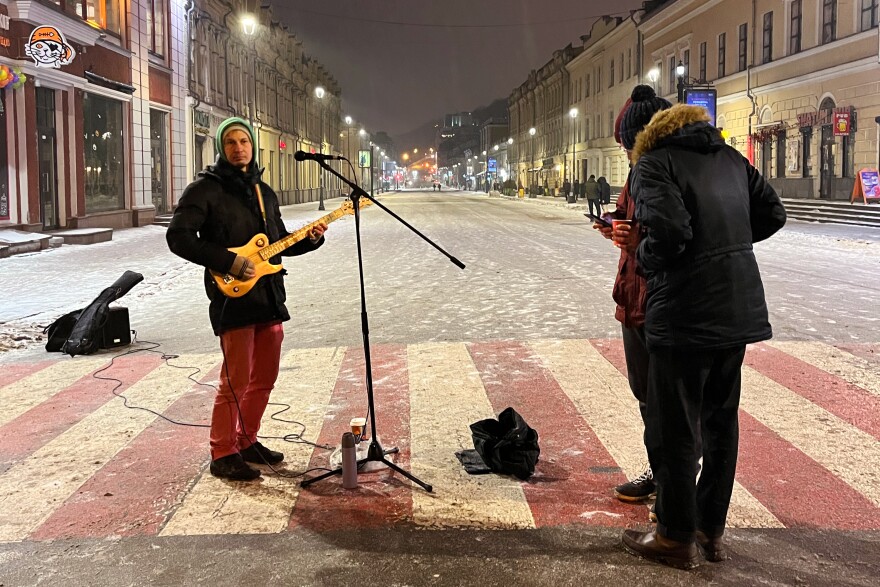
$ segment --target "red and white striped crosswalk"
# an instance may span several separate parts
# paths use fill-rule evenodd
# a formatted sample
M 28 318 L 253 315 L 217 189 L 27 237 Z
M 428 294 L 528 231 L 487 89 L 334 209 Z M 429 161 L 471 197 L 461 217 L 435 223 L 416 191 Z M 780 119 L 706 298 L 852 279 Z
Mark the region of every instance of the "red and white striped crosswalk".
M 646 463 L 639 412 L 628 386 L 621 341 L 572 339 L 373 346 L 371 356 L 379 439 L 400 451 L 389 458 L 435 489 L 429 494 L 388 469 L 360 474 L 358 490 L 343 490 L 338 476 L 301 488 L 297 479 L 276 476 L 267 470 L 259 483 L 229 483 L 208 475 L 207 429 L 175 425 L 146 411 L 127 408 L 114 392 L 175 421 L 206 424 L 215 393 L 207 383 L 217 383 L 220 352 L 182 356 L 167 363 L 148 351 L 124 356 L 94 378 L 93 373 L 109 364 L 110 354 L 3 365 L 0 381 L 0 542 L 80 537 L 278 533 L 295 529 L 381 528 L 402 524 L 430 527 L 529 528 L 574 524 L 623 527 L 647 522 L 648 507 L 627 505 L 613 499 L 611 487 L 639 473 Z M 801 527 L 855 530 L 880 529 L 880 368 L 875 345 L 832 346 L 823 342 L 771 342 L 750 347 L 744 364 L 739 468 L 728 523 L 732 527 Z M 301 432 L 305 441 L 336 446 L 351 417 L 365 415 L 366 394 L 363 348 L 318 348 L 285 352 L 272 401 L 292 407 L 279 417 L 299 424 L 265 418 L 261 435 L 274 438 Z M 527 483 L 496 475 L 469 476 L 459 464 L 454 452 L 473 447 L 468 424 L 495 415 L 513 405 L 540 434 L 541 457 L 536 474 Z M 294 473 L 329 465 L 329 449 L 266 439 L 266 444 L 285 453 L 284 471 Z

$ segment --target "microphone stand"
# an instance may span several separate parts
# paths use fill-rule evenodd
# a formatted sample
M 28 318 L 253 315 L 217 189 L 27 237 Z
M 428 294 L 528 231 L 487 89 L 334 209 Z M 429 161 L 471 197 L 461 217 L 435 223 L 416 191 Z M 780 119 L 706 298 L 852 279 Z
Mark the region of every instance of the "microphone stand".
M 337 177 L 353 190 L 349 197 L 354 205 L 354 209 L 360 288 L 361 308 L 361 322 L 365 356 L 366 382 L 370 419 L 371 439 L 366 457 L 357 461 L 359 473 L 361 465 L 367 462 L 380 462 L 419 485 L 428 492 L 432 492 L 432 486 L 422 481 L 384 457 L 388 454 L 399 452 L 397 447 L 384 450 L 377 440 L 369 335 L 368 317 L 366 306 L 364 277 L 360 231 L 360 217 L 359 198 L 364 197 L 371 201 L 443 254 L 459 268 L 464 269 L 465 265 L 428 238 L 353 182 L 327 165 L 325 161 L 315 160 L 321 167 Z M 329 472 L 303 480 L 300 486 L 305 487 L 320 480 L 343 473 L 340 467 Z

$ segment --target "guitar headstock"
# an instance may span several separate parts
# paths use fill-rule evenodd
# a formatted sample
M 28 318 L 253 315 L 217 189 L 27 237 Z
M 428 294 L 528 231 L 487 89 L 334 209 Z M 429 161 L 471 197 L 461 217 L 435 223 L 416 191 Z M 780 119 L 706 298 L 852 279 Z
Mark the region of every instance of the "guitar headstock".
M 345 214 L 354 214 L 355 210 L 354 204 L 352 200 L 348 199 L 340 206 L 339 210 Z M 359 206 L 359 210 L 369 206 L 373 204 L 373 202 L 366 198 L 358 198 Z

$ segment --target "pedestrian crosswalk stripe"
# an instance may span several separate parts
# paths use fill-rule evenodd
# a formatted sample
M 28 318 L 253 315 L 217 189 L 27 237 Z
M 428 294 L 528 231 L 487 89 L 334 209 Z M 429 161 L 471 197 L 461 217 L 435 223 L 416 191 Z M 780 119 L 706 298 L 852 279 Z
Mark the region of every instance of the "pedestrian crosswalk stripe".
M 87 357 L 66 358 L 58 361 L 41 370 L 0 388 L 0 404 L 3 408 L 0 412 L 0 427 L 38 405 L 83 377 L 103 366 L 109 361 L 106 356 L 90 356 Z M 101 383 L 107 386 L 108 390 L 112 388 L 112 383 Z
M 866 390 L 880 397 L 880 364 L 874 363 L 828 344 L 814 341 L 770 341 L 765 343 L 786 353 L 824 370 Z
M 560 384 L 576 404 L 590 427 L 594 429 L 608 450 L 630 478 L 642 472 L 647 461 L 643 437 L 644 429 L 638 410 L 638 404 L 629 387 L 627 379 L 615 366 L 611 364 L 586 340 L 538 341 L 531 344 L 544 359 Z M 743 487 L 736 482 L 732 498 L 728 526 L 737 527 L 747 524 L 751 527 L 781 527 L 782 523 Z M 592 385 L 584 384 L 587 374 L 594 380 Z
M 127 409 L 120 400 L 106 403 L 24 460 L 11 467 L 0 479 L 0 536 L 0 541 L 22 540 L 100 468 L 157 417 L 147 411 Z M 192 387 L 192 382 L 170 366 L 162 365 L 128 389 L 125 395 L 133 405 L 148 407 L 160 413 L 178 397 Z M 214 358 L 203 355 L 188 357 L 188 362 L 204 369 L 210 368 Z
M 500 412 L 511 405 L 538 434 L 541 454 L 533 476 L 522 486 L 537 526 L 556 526 L 564 524 L 584 524 L 621 527 L 648 521 L 648 509 L 622 503 L 613 496 L 612 488 L 627 479 L 594 428 L 585 423 L 586 417 L 565 391 L 546 363 L 533 347 L 525 343 L 507 341 L 494 343 L 469 343 L 468 347 L 479 370 L 495 412 Z M 578 389 L 591 389 L 598 394 L 602 393 L 591 371 L 583 371 L 578 382 Z
M 379 426 L 385 447 L 400 445 L 401 453 L 389 457 L 436 489 L 430 494 L 388 469 L 363 475 L 358 490 L 343 490 L 338 476 L 299 490 L 299 479 L 281 478 L 264 469 L 264 479 L 257 483 L 226 483 L 206 473 L 209 456 L 207 429 L 188 429 L 186 434 L 145 412 L 128 409 L 109 393 L 116 383 L 94 380 L 89 374 L 109 363 L 109 356 L 61 357 L 37 366 L 21 364 L 0 386 L 0 434 L 17 436 L 0 442 L 0 542 L 102 536 L 273 533 L 300 527 L 321 532 L 339 527 L 327 514 L 345 519 L 353 527 L 387 527 L 406 522 L 438 527 L 529 528 L 566 523 L 577 504 L 607 499 L 610 525 L 632 526 L 631 511 L 646 517 L 646 509 L 625 507 L 617 518 L 611 491 L 614 479 L 639 474 L 645 463 L 641 421 L 627 382 L 621 341 L 571 339 L 374 346 L 374 368 Z M 878 391 L 876 363 L 822 343 L 775 343 L 750 347 L 743 372 L 739 466 L 727 525 L 733 527 L 796 527 L 860 530 L 880 529 L 880 444 L 877 419 L 870 413 Z M 318 348 L 286 352 L 272 401 L 293 404 L 283 417 L 305 423 L 307 439 L 336 445 L 351 416 L 364 413 L 363 349 Z M 468 476 L 454 456 L 455 451 L 473 446 L 469 424 L 493 416 L 509 404 L 521 408 L 546 435 L 535 477 L 526 483 L 498 475 Z M 119 377 L 130 402 L 182 420 L 208 421 L 214 392 L 197 387 L 181 371 L 161 365 L 153 369 L 151 359 L 121 359 L 107 375 Z M 286 471 L 295 472 L 328 464 L 326 449 L 266 441 L 287 454 Z M 196 364 L 213 379 L 222 357 L 219 352 L 181 357 L 176 364 Z M 271 406 L 263 422 L 263 437 L 294 432 L 289 425 L 270 420 Z M 579 435 L 578 455 L 567 454 L 557 427 Z M 587 516 L 574 523 L 603 524 L 605 519 Z M 586 461 L 603 464 L 584 475 Z M 163 478 L 161 470 L 170 463 L 174 471 Z M 552 491 L 566 492 L 554 503 Z M 584 488 L 570 488 L 576 477 Z
M 878 506 L 880 506 L 880 444 L 871 436 L 749 367 L 743 367 L 743 389 L 741 403 L 742 408 L 800 450 L 833 473 Z
M 453 453 L 464 448 L 473 448 L 473 442 L 468 425 L 476 421 L 495 416 L 475 367 L 464 344 L 412 344 L 408 350 L 408 360 L 411 396 L 410 428 L 411 432 L 412 473 L 418 478 L 431 480 L 434 490 L 432 494 L 413 488 L 413 514 L 415 523 L 426 526 L 469 526 L 487 528 L 532 528 L 535 524 L 520 483 L 514 479 L 492 475 L 471 476 L 467 474 Z
M 289 517 L 300 491 L 298 480 L 277 476 L 267 472 L 259 482 L 250 483 L 230 482 L 213 477 L 206 471 L 199 479 L 161 532 L 162 536 L 175 535 L 277 533 L 287 528 Z M 343 354 L 335 348 L 293 350 L 282 357 L 281 370 L 270 401 L 291 404 L 289 412 L 306 427 L 304 438 L 313 442 L 317 440 L 332 389 L 336 380 Z M 296 473 L 305 470 L 312 452 L 312 446 L 304 444 L 288 444 L 284 446 L 285 460 L 284 470 Z M 285 432 L 283 425 L 264 418 L 260 434 L 273 435 Z M 208 459 L 207 437 L 203 446 L 190 449 L 204 450 Z

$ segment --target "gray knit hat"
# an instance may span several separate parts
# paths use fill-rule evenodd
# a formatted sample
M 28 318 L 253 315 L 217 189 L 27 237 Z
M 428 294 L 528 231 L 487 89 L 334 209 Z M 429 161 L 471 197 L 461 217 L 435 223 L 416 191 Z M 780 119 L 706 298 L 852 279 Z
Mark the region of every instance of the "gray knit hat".
M 642 84 L 635 87 L 631 95 L 631 103 L 622 117 L 620 125 L 620 141 L 625 149 L 632 150 L 636 141 L 636 137 L 650 121 L 655 113 L 669 108 L 673 105 L 666 99 L 657 96 L 652 86 Z
M 249 135 L 251 142 L 255 150 L 255 133 L 253 128 L 247 120 L 239 117 L 230 117 L 221 122 L 217 129 L 215 137 L 215 144 L 217 152 L 221 158 L 225 159 L 225 153 L 223 143 L 223 139 L 226 134 L 234 130 L 240 130 L 245 132 Z M 256 162 L 256 151 L 253 152 L 252 162 Z

